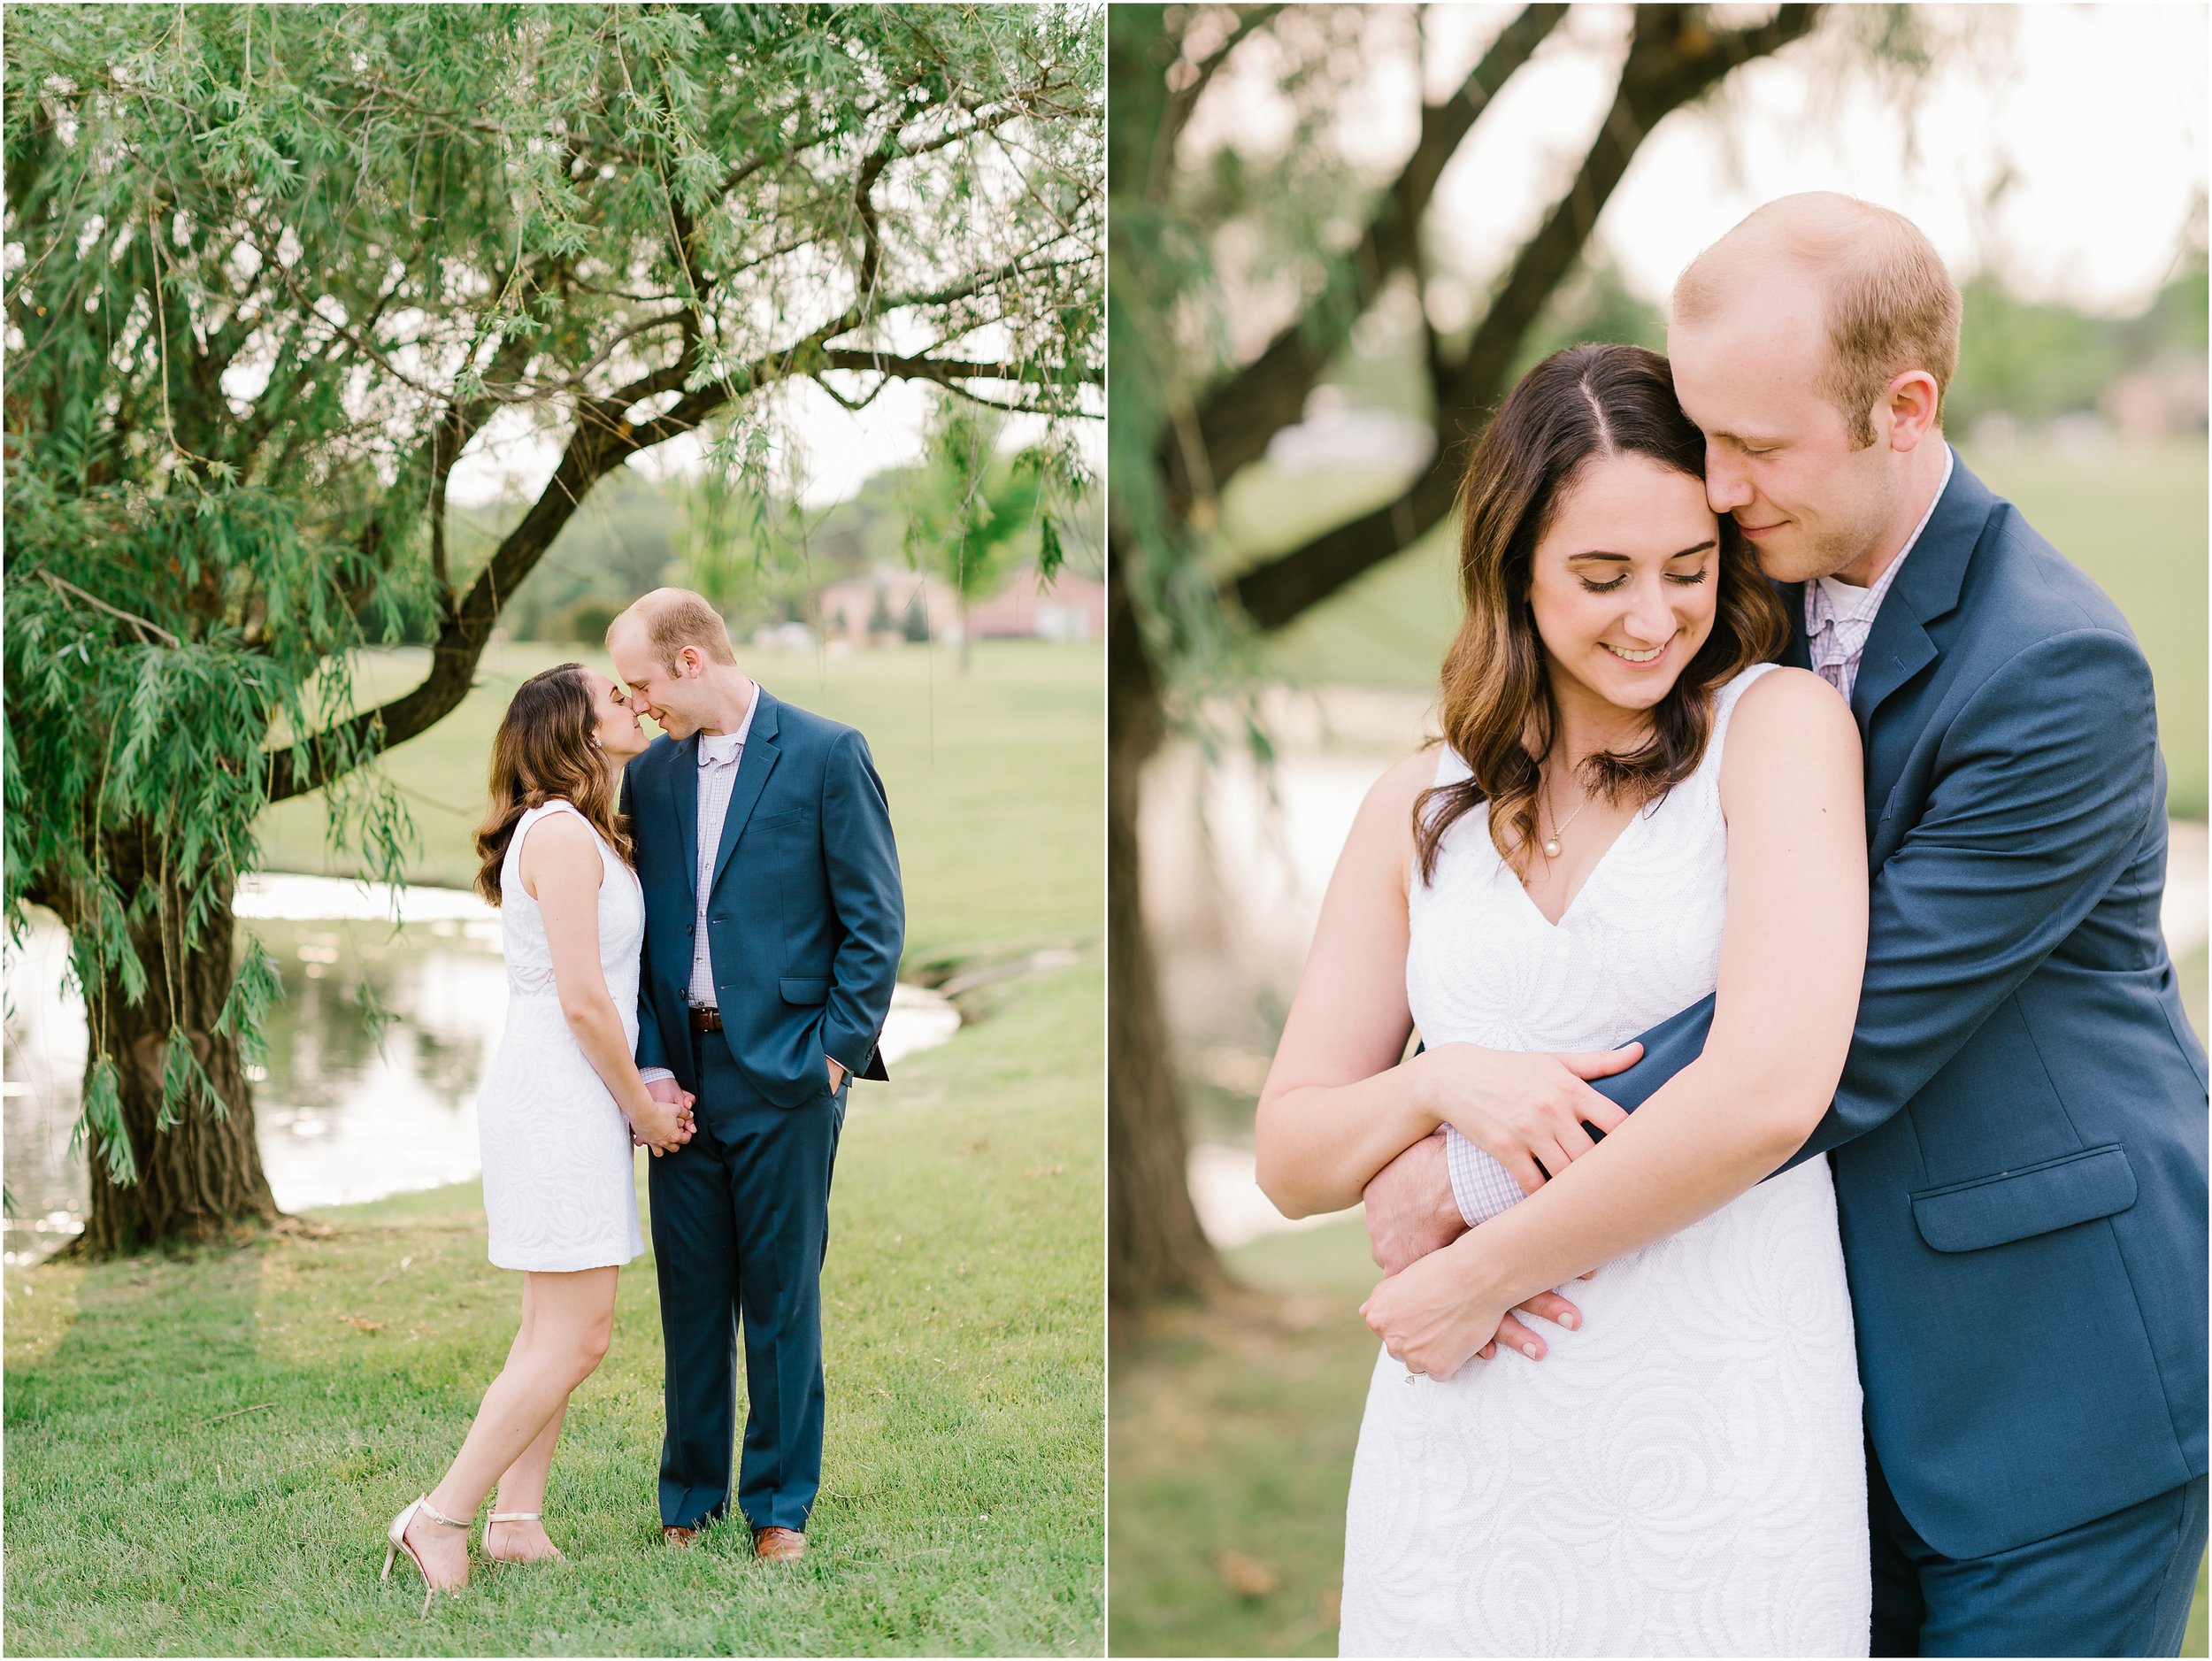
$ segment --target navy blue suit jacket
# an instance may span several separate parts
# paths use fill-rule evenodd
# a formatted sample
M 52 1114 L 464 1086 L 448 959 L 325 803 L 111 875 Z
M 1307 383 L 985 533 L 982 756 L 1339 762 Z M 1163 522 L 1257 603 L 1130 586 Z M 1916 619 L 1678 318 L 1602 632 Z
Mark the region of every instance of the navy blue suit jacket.
M 1831 1150 L 1856 1326 L 1867 1427 L 1892 1490 L 1914 1528 L 1947 1557 L 1979 1557 L 2040 1539 L 2172 1488 L 2207 1471 L 2207 1079 L 2205 1053 L 2185 1015 L 2159 919 L 2166 858 L 2165 786 L 2148 665 L 2115 605 L 1960 463 L 1873 624 L 1851 700 L 1864 742 L 1871 903 L 1868 958 L 1855 1031 L 1834 1103 L 1793 1163 Z M 1632 1109 L 1702 1050 L 1711 999 L 1644 1034 L 1645 1058 L 1595 1088 Z M 1794 629 L 1786 661 L 1806 667 L 1801 588 L 1781 588 Z
M 826 1056 L 859 1078 L 885 1079 L 876 1047 L 890 1004 L 903 941 L 903 896 L 885 792 L 860 733 L 782 702 L 760 687 L 710 879 L 709 950 L 726 1042 L 738 1068 L 764 1101 L 789 1109 L 822 1096 L 828 1088 Z M 639 1006 L 638 1065 L 669 1067 L 685 1089 L 696 1091 L 687 1011 L 696 914 L 698 738 L 658 738 L 626 768 L 622 806 L 630 814 L 646 913 Z

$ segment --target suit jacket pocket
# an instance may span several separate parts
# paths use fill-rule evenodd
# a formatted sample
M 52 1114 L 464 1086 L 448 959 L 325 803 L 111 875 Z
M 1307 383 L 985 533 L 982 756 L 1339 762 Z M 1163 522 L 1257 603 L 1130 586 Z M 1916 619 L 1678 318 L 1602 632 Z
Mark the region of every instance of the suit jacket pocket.
M 826 1003 L 831 988 L 831 980 L 827 978 L 783 977 L 779 980 L 780 995 L 786 1003 L 803 1005 L 818 1005 Z
M 1986 1177 L 1915 1193 L 1909 1196 L 1916 1225 L 1925 1243 L 1939 1252 L 1967 1252 L 2001 1245 L 2126 1211 L 2136 1200 L 2137 1182 L 2121 1144 L 2111 1143 Z

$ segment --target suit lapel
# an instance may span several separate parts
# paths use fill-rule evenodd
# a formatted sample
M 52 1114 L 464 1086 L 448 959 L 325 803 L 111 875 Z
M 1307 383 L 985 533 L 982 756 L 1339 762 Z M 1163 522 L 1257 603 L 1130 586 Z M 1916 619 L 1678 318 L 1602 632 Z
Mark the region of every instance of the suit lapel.
M 721 880 L 746 823 L 780 757 L 776 701 L 757 682 L 757 703 L 733 784 L 708 892 L 710 896 Z
M 1937 648 L 1927 634 L 1923 620 L 1897 608 L 1898 592 L 1893 589 L 1882 607 L 1869 634 L 1853 689 L 1852 710 L 1863 735 L 1868 732 L 1873 713 L 1889 696 L 1937 657 Z M 1910 565 L 1900 575 L 1899 588 L 1911 573 Z
M 1993 498 L 1954 455 L 1951 478 L 1876 617 L 1863 652 L 1850 704 L 1864 736 L 1870 732 L 1874 714 L 1889 696 L 1936 658 L 1939 651 L 1927 627 L 1955 609 L 1970 559 L 1985 526 Z
M 692 896 L 695 907 L 697 896 L 698 848 L 697 810 L 698 798 L 697 762 L 699 735 L 695 733 L 676 745 L 672 753 L 670 782 L 672 809 L 680 831 L 687 891 Z

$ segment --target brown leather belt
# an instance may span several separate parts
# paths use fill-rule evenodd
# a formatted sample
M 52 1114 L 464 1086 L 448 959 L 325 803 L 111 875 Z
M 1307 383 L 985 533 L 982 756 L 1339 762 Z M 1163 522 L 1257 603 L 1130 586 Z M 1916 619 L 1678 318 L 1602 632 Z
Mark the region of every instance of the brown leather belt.
M 723 1029 L 723 1023 L 718 1009 L 694 1005 L 688 1006 L 690 1028 L 696 1033 L 720 1033 Z

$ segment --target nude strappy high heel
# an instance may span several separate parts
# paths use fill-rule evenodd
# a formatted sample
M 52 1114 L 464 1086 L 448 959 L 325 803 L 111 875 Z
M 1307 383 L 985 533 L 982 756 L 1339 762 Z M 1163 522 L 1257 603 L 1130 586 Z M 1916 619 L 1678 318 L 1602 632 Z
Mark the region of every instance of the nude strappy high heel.
M 441 1589 L 431 1579 L 429 1571 L 416 1549 L 406 1537 L 406 1529 L 418 1514 L 443 1526 L 466 1530 L 470 1524 L 447 1516 L 430 1504 L 426 1494 L 405 1508 L 393 1520 L 387 1531 L 388 1550 L 380 1581 L 388 1579 L 396 1555 L 403 1553 L 421 1574 L 426 1585 L 422 1613 L 426 1617 L 436 1592 Z M 457 1593 L 461 1588 L 457 1586 L 446 1589 Z
M 494 1551 L 489 1545 L 489 1525 L 496 1523 L 541 1520 L 541 1512 L 535 1511 L 494 1511 L 488 1517 L 482 1548 L 483 1554 L 488 1560 L 509 1564 L 521 1564 L 547 1561 L 565 1561 L 565 1556 L 556 1547 L 548 1557 L 513 1557 Z

